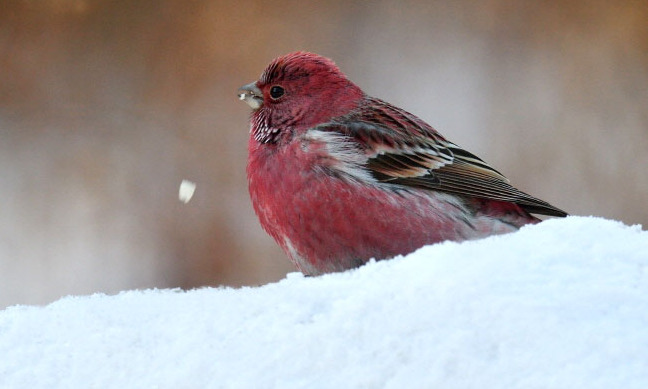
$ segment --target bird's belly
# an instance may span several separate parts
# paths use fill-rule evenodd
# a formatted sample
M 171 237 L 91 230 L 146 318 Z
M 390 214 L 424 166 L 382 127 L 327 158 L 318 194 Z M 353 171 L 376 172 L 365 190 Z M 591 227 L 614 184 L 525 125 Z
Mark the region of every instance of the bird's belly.
M 254 186 L 251 181 L 250 191 L 255 209 L 263 227 L 278 243 L 302 272 L 312 275 L 340 271 L 360 266 L 372 258 L 379 260 L 411 252 L 424 245 L 446 240 L 463 240 L 471 238 L 474 230 L 465 217 L 466 211 L 458 200 L 452 196 L 437 193 L 384 189 L 378 186 L 311 172 L 290 173 L 285 171 L 282 176 L 264 188 Z

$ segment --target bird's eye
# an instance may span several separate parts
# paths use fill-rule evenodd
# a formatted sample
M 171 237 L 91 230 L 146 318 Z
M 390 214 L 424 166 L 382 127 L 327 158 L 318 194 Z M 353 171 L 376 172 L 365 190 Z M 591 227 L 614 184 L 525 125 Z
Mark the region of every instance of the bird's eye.
M 277 99 L 284 95 L 284 88 L 280 86 L 272 86 L 270 90 L 270 95 L 272 99 Z

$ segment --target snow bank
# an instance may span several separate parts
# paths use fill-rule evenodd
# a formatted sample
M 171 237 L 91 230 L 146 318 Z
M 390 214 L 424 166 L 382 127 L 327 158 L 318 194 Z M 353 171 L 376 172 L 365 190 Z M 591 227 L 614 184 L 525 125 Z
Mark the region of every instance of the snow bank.
M 45 307 L 15 306 L 0 312 L 0 388 L 320 388 L 647 388 L 648 380 L 648 232 L 605 219 L 572 217 L 523 228 L 517 233 L 460 244 L 446 243 L 424 248 L 404 258 L 370 264 L 355 271 L 312 278 L 292 274 L 280 282 L 256 288 L 128 291 L 114 296 L 67 297 Z

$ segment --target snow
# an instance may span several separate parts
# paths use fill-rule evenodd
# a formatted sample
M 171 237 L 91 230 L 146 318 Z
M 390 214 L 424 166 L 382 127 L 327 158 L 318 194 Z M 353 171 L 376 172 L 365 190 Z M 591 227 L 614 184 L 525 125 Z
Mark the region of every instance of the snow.
M 184 179 L 183 179 L 179 187 L 179 200 L 184 203 L 187 204 L 192 198 L 196 188 L 196 184 L 194 182 Z
M 518 232 L 460 244 L 449 242 L 425 247 L 406 257 L 372 263 L 353 271 L 310 278 L 293 273 L 280 282 L 259 287 L 203 289 L 189 291 L 169 290 L 127 291 L 114 296 L 99 295 L 64 298 L 45 307 L 15 306 L 0 312 L 0 388 L 472 388 L 648 388 L 648 232 L 613 221 L 590 217 L 568 217 L 526 227 Z

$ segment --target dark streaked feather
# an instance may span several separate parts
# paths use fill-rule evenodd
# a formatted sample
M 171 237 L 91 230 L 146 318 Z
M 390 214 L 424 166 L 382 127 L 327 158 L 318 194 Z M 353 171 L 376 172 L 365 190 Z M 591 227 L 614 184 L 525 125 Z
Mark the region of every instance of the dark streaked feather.
M 321 130 L 339 132 L 351 139 L 355 139 L 368 158 L 366 167 L 378 181 L 388 184 L 413 187 L 450 193 L 457 195 L 515 203 L 528 212 L 556 216 L 567 216 L 565 212 L 543 201 L 514 188 L 504 176 L 478 157 L 445 139 L 426 123 L 412 114 L 377 99 L 366 97 L 364 104 L 347 115 L 336 118 L 330 122 L 316 127 Z

